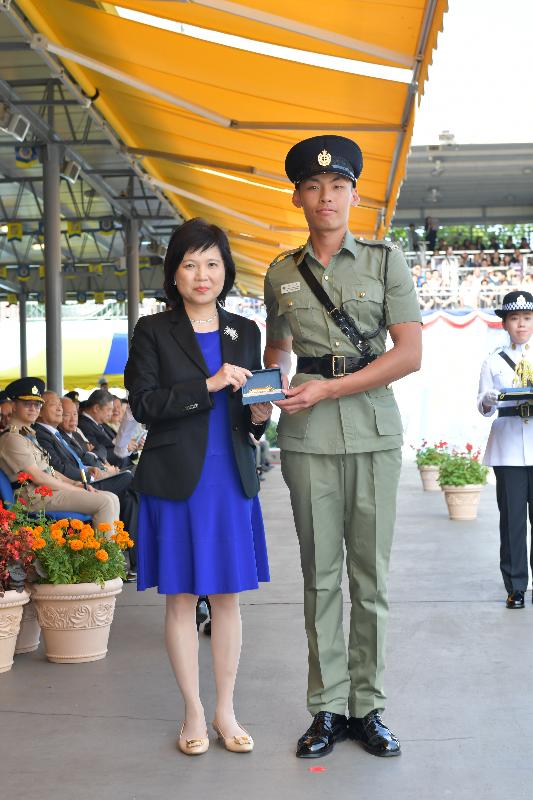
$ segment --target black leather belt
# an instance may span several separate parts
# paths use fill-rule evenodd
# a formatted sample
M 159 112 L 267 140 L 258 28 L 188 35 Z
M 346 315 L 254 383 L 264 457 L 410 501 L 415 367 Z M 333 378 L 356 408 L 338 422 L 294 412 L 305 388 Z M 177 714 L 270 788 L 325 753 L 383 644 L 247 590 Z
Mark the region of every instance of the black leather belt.
M 340 355 L 326 355 L 321 357 L 298 357 L 297 362 L 297 373 L 317 374 L 327 378 L 341 377 L 358 371 L 368 365 L 369 361 L 363 357 L 356 357 Z
M 512 407 L 504 407 L 498 409 L 498 417 L 511 417 L 518 416 L 522 418 L 526 418 L 533 417 L 533 405 L 527 403 L 523 403 L 519 405 Z

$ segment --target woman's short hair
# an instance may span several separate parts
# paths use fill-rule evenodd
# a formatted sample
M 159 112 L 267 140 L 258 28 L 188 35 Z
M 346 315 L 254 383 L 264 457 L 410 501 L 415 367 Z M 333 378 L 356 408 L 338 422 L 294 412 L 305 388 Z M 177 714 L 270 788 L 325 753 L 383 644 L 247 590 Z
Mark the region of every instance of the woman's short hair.
M 174 308 L 182 303 L 182 298 L 174 283 L 175 273 L 187 252 L 204 251 L 213 246 L 217 246 L 221 253 L 225 271 L 225 278 L 222 290 L 218 297 L 219 302 L 224 303 L 226 296 L 233 286 L 235 279 L 236 270 L 227 236 L 218 226 L 211 224 L 200 218 L 193 218 L 174 230 L 169 242 L 164 262 L 164 288 L 170 307 Z

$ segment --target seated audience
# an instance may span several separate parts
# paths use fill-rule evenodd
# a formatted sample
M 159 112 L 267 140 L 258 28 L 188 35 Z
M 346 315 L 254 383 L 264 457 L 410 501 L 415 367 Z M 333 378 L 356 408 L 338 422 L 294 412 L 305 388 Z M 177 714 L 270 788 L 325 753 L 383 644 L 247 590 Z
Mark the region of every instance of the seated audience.
M 18 476 L 21 471 L 29 476 L 29 480 L 21 489 L 21 496 L 32 511 L 36 511 L 44 506 L 45 510 L 87 514 L 92 516 L 95 524 L 106 523 L 112 525 L 119 517 L 120 510 L 118 497 L 111 492 L 99 490 L 85 484 L 80 477 L 76 480 L 55 471 L 52 466 L 47 452 L 39 444 L 33 427 L 39 414 L 43 403 L 44 381 L 30 377 L 17 380 L 6 386 L 6 392 L 13 403 L 13 412 L 10 427 L 0 434 L 0 468 L 5 472 L 13 487 L 18 488 Z M 49 487 L 51 495 L 42 496 L 34 491 L 41 486 Z
M 51 465 L 57 473 L 72 479 L 90 483 L 95 488 L 115 493 L 120 500 L 120 517 L 135 542 L 137 536 L 138 494 L 131 489 L 133 474 L 127 471 L 106 475 L 105 469 L 94 466 L 89 467 L 85 465 L 71 442 L 58 428 L 62 421 L 63 415 L 62 401 L 55 392 L 45 391 L 43 395 L 43 401 L 35 428 L 37 439 L 40 445 L 47 451 Z M 130 555 L 131 563 L 135 561 L 133 551 Z
M 113 399 L 109 392 L 95 389 L 84 403 L 79 418 L 78 424 L 81 431 L 94 446 L 94 451 L 102 461 L 108 461 L 122 469 L 132 465 L 131 456 L 123 458 L 116 455 L 114 449 L 115 432 L 105 425 L 111 418 L 113 407 Z

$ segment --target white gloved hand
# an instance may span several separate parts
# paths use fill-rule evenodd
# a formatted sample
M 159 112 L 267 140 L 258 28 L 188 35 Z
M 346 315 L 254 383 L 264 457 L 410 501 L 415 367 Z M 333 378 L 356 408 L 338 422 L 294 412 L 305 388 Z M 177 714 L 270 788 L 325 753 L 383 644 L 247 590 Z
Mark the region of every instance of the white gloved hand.
M 494 388 L 485 392 L 482 398 L 482 405 L 487 408 L 491 408 L 497 404 L 499 400 L 499 396 L 500 392 Z

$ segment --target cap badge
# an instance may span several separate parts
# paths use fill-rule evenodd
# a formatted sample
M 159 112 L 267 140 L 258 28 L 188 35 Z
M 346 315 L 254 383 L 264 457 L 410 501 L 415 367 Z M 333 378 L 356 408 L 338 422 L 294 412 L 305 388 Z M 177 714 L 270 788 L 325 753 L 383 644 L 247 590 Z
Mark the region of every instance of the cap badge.
M 318 162 L 321 166 L 326 167 L 330 165 L 332 160 L 331 154 L 325 149 L 319 153 L 317 159 L 318 157 Z
M 31 391 L 33 395 L 38 395 L 39 393 L 38 388 L 35 386 L 33 386 L 31 390 Z
M 516 305 L 519 306 L 524 306 L 527 304 L 526 301 L 525 297 L 523 295 L 519 295 L 516 300 Z

